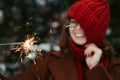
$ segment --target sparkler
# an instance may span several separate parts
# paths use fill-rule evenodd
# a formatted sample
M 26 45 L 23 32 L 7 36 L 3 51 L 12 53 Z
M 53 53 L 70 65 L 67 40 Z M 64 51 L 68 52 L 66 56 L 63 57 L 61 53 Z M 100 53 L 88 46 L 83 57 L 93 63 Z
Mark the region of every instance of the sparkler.
M 33 43 L 37 42 L 34 37 L 29 38 L 28 36 L 27 39 L 23 42 L 16 42 L 10 43 L 0 44 L 0 46 L 4 46 L 13 45 L 20 45 L 18 47 L 14 48 L 11 49 L 16 51 L 14 52 L 18 52 L 20 54 L 18 59 L 17 62 L 17 63 L 21 62 L 21 64 L 24 58 L 33 59 L 33 57 L 37 57 L 45 55 L 45 54 L 41 52 L 43 51 L 39 48 L 38 47 L 38 46 Z M 50 28 L 50 33 L 49 31 L 50 35 L 52 32 L 52 28 Z M 28 25 L 29 25 L 29 22 L 25 23 Z M 36 63 L 34 59 L 33 61 L 35 63 Z
M 0 44 L 0 46 L 4 46 L 15 45 L 20 45 L 18 47 L 14 48 L 11 49 L 16 51 L 14 52 L 18 52 L 20 54 L 18 59 L 17 63 L 19 62 L 23 63 L 22 62 L 24 58 L 32 59 L 33 57 L 37 57 L 45 55 L 45 54 L 41 52 L 44 51 L 39 48 L 38 47 L 38 46 L 33 43 L 37 42 L 34 37 L 29 38 L 28 36 L 27 39 L 23 42 L 18 42 L 8 43 Z M 50 33 L 49 31 L 50 35 L 52 32 L 52 28 L 50 28 Z M 27 22 L 26 25 L 29 25 L 29 22 Z M 34 61 L 33 59 L 34 63 L 36 63 L 35 60 Z
M 41 52 L 42 50 L 37 48 L 37 45 L 34 45 L 35 42 L 38 42 L 34 40 L 36 39 L 34 37 L 28 38 L 23 42 L 18 43 L 21 45 L 18 47 L 12 49 L 16 51 L 14 52 L 19 52 L 20 53 L 17 63 L 20 62 L 22 62 L 24 58 L 25 58 L 32 59 L 34 63 L 36 64 L 35 60 L 34 60 L 31 58 L 36 57 L 40 55 L 40 56 L 44 56 L 43 55 Z
M 19 45 L 23 43 L 24 42 L 14 42 L 12 43 L 8 43 L 0 44 L 0 46 L 4 46 L 11 45 Z
M 26 40 L 22 42 L 18 42 L 8 43 L 0 44 L 0 46 L 4 46 L 15 45 L 19 45 L 17 47 L 13 48 L 10 49 L 15 51 L 15 53 L 19 53 L 19 55 L 16 65 L 20 62 L 21 63 L 23 62 L 23 58 L 24 60 L 25 58 L 33 60 L 34 64 L 36 64 L 36 63 L 35 59 L 39 57 L 41 57 L 42 60 L 42 56 L 46 54 L 43 52 L 44 51 L 40 49 L 38 45 L 34 44 L 38 42 L 35 38 L 36 37 L 28 37 L 28 35 Z

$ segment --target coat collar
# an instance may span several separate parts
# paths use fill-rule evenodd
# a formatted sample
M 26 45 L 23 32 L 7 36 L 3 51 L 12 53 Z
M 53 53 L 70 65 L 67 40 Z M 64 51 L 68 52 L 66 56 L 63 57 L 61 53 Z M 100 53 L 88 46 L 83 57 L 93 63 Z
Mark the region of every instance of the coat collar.
M 48 65 L 50 70 L 55 78 L 55 80 L 78 80 L 77 73 L 76 69 L 75 62 L 72 56 L 68 55 L 59 55 L 61 54 L 57 55 L 54 53 L 51 53 L 57 57 L 59 58 L 53 61 L 50 61 L 52 62 Z

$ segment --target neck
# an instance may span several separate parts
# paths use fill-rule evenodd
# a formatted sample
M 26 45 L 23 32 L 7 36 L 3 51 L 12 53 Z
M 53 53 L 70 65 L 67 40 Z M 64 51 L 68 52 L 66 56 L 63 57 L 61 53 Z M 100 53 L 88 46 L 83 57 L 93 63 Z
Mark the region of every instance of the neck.
M 84 53 L 84 46 L 82 45 L 83 46 L 75 44 L 73 41 L 70 41 L 70 46 L 72 50 L 72 56 L 77 60 L 81 62 L 84 62 L 85 58 Z

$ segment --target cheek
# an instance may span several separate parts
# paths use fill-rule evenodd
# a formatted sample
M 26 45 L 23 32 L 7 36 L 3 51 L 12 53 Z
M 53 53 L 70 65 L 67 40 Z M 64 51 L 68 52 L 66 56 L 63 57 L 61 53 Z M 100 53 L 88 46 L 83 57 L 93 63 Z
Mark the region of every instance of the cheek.
M 73 34 L 74 30 L 75 29 L 69 28 L 69 34 Z
M 73 37 L 73 33 L 74 31 L 73 30 L 69 28 L 69 34 L 72 39 Z
M 75 37 L 74 30 L 73 29 L 69 29 L 69 34 L 71 38 L 75 43 L 79 45 L 83 45 L 87 42 L 87 38 L 85 36 L 83 37 Z

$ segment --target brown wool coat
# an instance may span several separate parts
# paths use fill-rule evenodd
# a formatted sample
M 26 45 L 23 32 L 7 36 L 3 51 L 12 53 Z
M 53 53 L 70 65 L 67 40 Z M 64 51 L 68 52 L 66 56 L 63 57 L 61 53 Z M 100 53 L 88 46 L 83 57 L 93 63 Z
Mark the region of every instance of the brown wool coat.
M 74 80 L 78 80 L 77 73 L 76 69 L 75 62 L 72 56 L 68 55 L 59 54 L 61 53 L 59 52 L 53 52 L 48 54 L 42 59 L 37 60 L 37 63 L 31 66 L 24 72 L 16 76 L 9 78 L 5 78 L 3 79 L 2 76 L 0 78 L 2 78 L 1 80 Z M 85 74 L 85 80 L 120 80 L 120 59 L 115 58 L 111 57 L 113 58 L 109 59 L 109 66 L 108 70 L 105 69 L 102 64 L 99 64 L 91 70 L 88 70 Z

